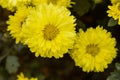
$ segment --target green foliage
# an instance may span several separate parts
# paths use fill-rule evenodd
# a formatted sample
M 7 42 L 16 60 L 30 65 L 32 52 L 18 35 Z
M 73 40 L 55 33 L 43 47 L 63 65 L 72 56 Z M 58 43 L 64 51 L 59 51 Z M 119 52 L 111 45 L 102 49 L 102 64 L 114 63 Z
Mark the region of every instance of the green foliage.
M 6 63 L 6 67 L 5 65 L 6 70 L 10 73 L 14 73 L 17 72 L 18 68 L 20 65 L 18 61 L 18 58 L 15 56 L 9 55 L 8 57 L 7 55 Z
M 115 65 L 117 70 L 120 71 L 120 63 L 116 63 Z
M 3 76 L 0 75 L 0 80 L 4 80 Z
M 116 68 L 114 72 L 113 73 L 112 71 L 110 76 L 108 76 L 107 80 L 120 80 L 120 63 L 116 63 L 115 66 Z
M 85 30 L 86 29 L 86 25 L 80 20 L 78 19 L 77 21 L 76 19 L 77 25 L 76 29 L 77 28 L 76 30 L 78 31 L 80 27 L 81 28 Z
M 110 18 L 108 22 L 108 26 L 110 27 L 114 26 L 118 24 L 118 21 L 113 19 L 114 18 Z
M 103 3 L 102 2 L 103 0 L 93 0 L 95 4 Z
M 45 80 L 45 76 L 43 74 L 39 74 L 38 79 L 41 80 Z
M 74 3 L 75 1 L 75 5 L 73 5 L 73 9 L 80 17 L 84 15 L 84 14 L 88 12 L 91 6 L 90 2 L 87 0 L 73 0 Z

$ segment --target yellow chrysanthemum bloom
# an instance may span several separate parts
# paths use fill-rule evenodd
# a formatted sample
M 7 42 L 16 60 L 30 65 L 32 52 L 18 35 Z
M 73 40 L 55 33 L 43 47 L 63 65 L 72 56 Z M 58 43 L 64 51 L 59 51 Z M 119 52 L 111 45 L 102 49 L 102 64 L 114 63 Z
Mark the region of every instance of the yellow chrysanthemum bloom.
M 120 2 L 120 0 L 111 0 L 112 5 L 113 4 L 117 4 L 116 3 Z
M 109 10 L 107 12 L 109 17 L 111 17 L 115 19 L 113 20 L 118 20 L 118 24 L 120 25 L 120 3 L 116 3 L 118 4 L 113 4 L 112 6 L 108 6 Z
M 23 73 L 19 73 L 21 74 L 17 76 L 17 80 L 29 80 L 26 76 L 25 78 Z
M 17 80 L 38 80 L 38 78 L 30 78 L 24 77 L 24 74 L 23 73 L 19 73 L 21 74 L 17 76 Z
M 88 72 L 94 71 L 95 72 L 100 72 L 104 71 L 104 69 L 108 67 L 108 64 L 112 62 L 113 58 L 115 58 L 117 53 L 117 49 L 115 48 L 116 44 L 116 42 L 115 38 L 111 38 L 111 36 L 110 32 L 106 32 L 108 31 L 102 28 L 101 29 L 99 25 L 96 29 L 90 28 L 86 30 L 88 31 L 84 32 L 81 28 L 80 31 L 77 36 L 77 37 L 73 50 L 70 51 L 70 54 L 73 59 L 74 59 L 75 63 L 75 65 L 83 68 L 83 71 Z
M 22 5 L 26 5 L 27 7 L 27 5 L 31 6 L 35 6 L 39 5 L 43 3 L 49 3 L 47 4 L 51 3 L 55 5 L 60 6 L 71 7 L 71 4 L 76 4 L 70 0 L 0 0 L 0 4 L 3 8 L 7 8 L 9 10 L 13 11 L 18 7 Z
M 29 11 L 33 8 L 28 7 L 30 8 L 27 8 L 24 6 L 21 7 L 20 6 L 14 15 L 10 15 L 9 18 L 8 22 L 7 20 L 8 28 L 7 30 L 11 32 L 9 33 L 13 36 L 12 37 L 16 39 L 16 43 L 20 42 L 21 40 L 22 42 L 22 37 L 21 33 L 22 31 L 22 27 L 24 24 L 26 20 L 27 16 L 29 13 Z
M 32 0 L 0 0 L 0 4 L 3 8 L 7 8 L 9 10 L 14 11 L 14 10 L 17 6 L 21 6 L 21 4 L 25 4 L 30 2 Z
M 26 22 L 26 26 L 23 27 L 23 35 L 26 40 L 25 42 L 28 46 L 32 52 L 35 52 L 35 56 L 38 57 L 39 55 L 43 57 L 50 57 L 48 58 L 54 57 L 56 58 L 63 57 L 63 54 L 67 53 L 69 48 L 70 50 L 73 46 L 73 45 L 75 38 L 76 34 L 74 25 L 75 26 L 77 24 L 73 23 L 75 22 L 75 20 L 74 16 L 71 16 L 71 14 L 69 10 L 64 7 L 61 7 L 55 6 L 52 4 L 46 5 L 48 4 L 43 4 L 38 6 L 36 10 L 32 11 L 31 12 L 31 16 L 30 14 Z

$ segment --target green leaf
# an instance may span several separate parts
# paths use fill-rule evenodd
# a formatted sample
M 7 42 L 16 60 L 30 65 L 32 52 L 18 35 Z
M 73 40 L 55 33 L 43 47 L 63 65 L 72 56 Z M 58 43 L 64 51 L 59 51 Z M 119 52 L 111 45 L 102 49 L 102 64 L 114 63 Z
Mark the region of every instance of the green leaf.
M 112 72 L 111 75 L 106 79 L 109 80 L 120 80 L 120 73 L 116 72 Z
M 6 67 L 5 65 L 6 70 L 10 73 L 14 73 L 17 72 L 18 68 L 20 65 L 18 61 L 18 58 L 15 56 L 9 55 L 6 60 Z
M 120 63 L 116 63 L 116 65 L 115 63 L 116 69 L 120 71 Z
M 110 18 L 108 22 L 108 26 L 110 27 L 114 26 L 118 24 L 118 21 L 113 19 L 114 18 Z
M 43 74 L 39 74 L 38 79 L 41 80 L 45 80 L 45 76 Z
M 102 2 L 103 0 L 93 0 L 95 4 L 103 3 Z
M 14 47 L 15 50 L 19 52 L 25 47 L 21 44 L 15 44 Z
M 116 69 L 114 72 L 111 72 L 110 76 L 107 77 L 107 80 L 120 80 L 120 63 L 116 63 L 115 65 Z
M 0 76 L 0 80 L 4 80 L 4 78 L 1 74 Z
M 73 5 L 73 9 L 76 13 L 77 11 L 77 13 L 79 16 L 83 16 L 84 14 L 88 12 L 91 6 L 89 1 L 87 0 L 73 0 L 74 3 L 75 1 L 75 5 Z
M 77 26 L 78 32 L 80 27 L 81 28 L 84 30 L 86 29 L 86 25 L 80 20 L 78 19 L 76 20 Z

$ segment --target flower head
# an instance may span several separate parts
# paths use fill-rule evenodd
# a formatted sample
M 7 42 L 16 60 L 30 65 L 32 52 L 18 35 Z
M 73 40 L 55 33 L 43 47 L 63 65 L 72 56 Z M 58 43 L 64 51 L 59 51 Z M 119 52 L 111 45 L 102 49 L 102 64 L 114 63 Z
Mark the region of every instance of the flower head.
M 17 76 L 17 80 L 38 80 L 38 78 L 32 78 L 34 77 L 31 78 L 25 77 L 23 73 L 19 73 L 21 74 Z
M 31 2 L 31 0 L 0 0 L 0 4 L 3 8 L 7 8 L 9 10 L 14 11 L 17 6 L 20 6 L 27 3 Z
M 76 35 L 75 28 L 75 23 L 74 25 L 75 20 L 73 16 L 69 15 L 71 14 L 69 10 L 64 7 L 58 7 L 51 4 L 47 5 L 48 4 L 43 4 L 36 8 L 36 10 L 32 11 L 28 18 L 26 22 L 26 24 L 23 28 L 23 35 L 25 39 L 26 39 L 24 43 L 28 45 L 28 46 L 32 52 L 35 52 L 35 56 L 38 57 L 39 55 L 43 57 L 53 57 L 58 58 L 63 56 L 63 54 L 67 53 L 68 49 L 71 49 L 73 46 L 74 40 Z
M 29 80 L 26 76 L 25 78 L 23 73 L 19 73 L 21 74 L 17 76 L 17 80 Z
M 22 38 L 21 31 L 22 33 L 22 28 L 26 20 L 27 16 L 29 12 L 32 8 L 28 8 L 24 6 L 21 7 L 20 6 L 14 15 L 10 15 L 9 18 L 8 22 L 7 20 L 8 28 L 7 30 L 11 32 L 9 33 L 13 36 L 12 37 L 16 39 L 16 43 L 20 42 L 21 40 L 22 42 Z
M 76 4 L 70 0 L 0 0 L 0 4 L 3 8 L 7 8 L 9 10 L 13 11 L 18 7 L 22 5 L 24 5 L 29 6 L 27 5 L 31 6 L 35 6 L 45 3 L 49 3 L 47 4 L 51 3 L 58 6 L 71 7 L 71 4 Z
M 115 58 L 117 53 L 117 49 L 115 48 L 116 44 L 115 38 L 111 38 L 111 36 L 110 32 L 108 32 L 104 29 L 103 29 L 98 26 L 96 29 L 90 28 L 85 32 L 82 32 L 84 31 L 80 29 L 80 33 L 78 33 L 76 41 L 72 51 L 71 50 L 71 54 L 70 52 L 72 58 L 74 59 L 76 66 L 82 67 L 83 69 L 83 71 L 88 72 L 94 71 L 95 72 L 101 72 L 105 70 L 103 69 L 108 67 L 107 65 L 112 62 L 113 58 Z
M 109 17 L 111 17 L 115 19 L 116 20 L 118 20 L 118 24 L 120 25 L 120 3 L 116 3 L 118 4 L 113 4 L 112 6 L 108 6 L 109 10 L 107 12 Z
M 12 9 L 16 6 L 17 0 L 0 0 L 0 5 L 4 8 L 6 8 L 10 10 L 14 10 Z

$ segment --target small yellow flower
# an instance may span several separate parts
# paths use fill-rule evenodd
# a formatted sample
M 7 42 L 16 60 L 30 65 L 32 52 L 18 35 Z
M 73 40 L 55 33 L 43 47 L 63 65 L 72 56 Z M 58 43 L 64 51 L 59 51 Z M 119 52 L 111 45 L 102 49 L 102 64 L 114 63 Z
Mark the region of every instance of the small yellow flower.
M 26 76 L 25 78 L 23 73 L 19 73 L 21 74 L 17 76 L 17 80 L 29 80 Z
M 104 69 L 108 67 L 108 64 L 110 64 L 114 58 L 115 58 L 117 53 L 117 49 L 115 48 L 116 44 L 116 42 L 115 38 L 111 38 L 111 36 L 110 32 L 106 32 L 108 31 L 102 28 L 101 29 L 99 25 L 96 29 L 90 28 L 86 30 L 88 31 L 84 32 L 81 28 L 80 31 L 77 36 L 77 37 L 73 50 L 71 50 L 70 54 L 73 59 L 74 59 L 75 63 L 75 65 L 80 67 L 83 68 L 83 71 L 88 72 L 94 71 L 95 72 L 100 72 L 104 71 Z
M 63 57 L 63 54 L 67 53 L 69 48 L 70 50 L 73 46 L 74 41 L 76 34 L 75 29 L 75 25 L 77 25 L 73 22 L 75 22 L 75 18 L 72 16 L 71 15 L 70 11 L 64 7 L 61 7 L 55 6 L 52 4 L 46 5 L 48 4 L 42 4 L 37 7 L 36 10 L 32 11 L 31 10 L 31 15 L 29 15 L 28 20 L 27 18 L 26 24 L 23 28 L 23 33 L 24 39 L 26 39 L 24 43 L 28 45 L 28 46 L 32 52 L 35 52 L 35 56 L 38 57 L 39 55 L 43 57 L 50 57 L 48 58 L 54 57 L 56 58 Z
M 38 80 L 38 78 L 31 78 L 28 80 Z
M 113 4 L 112 6 L 108 6 L 109 10 L 107 12 L 109 17 L 111 17 L 115 19 L 116 20 L 118 20 L 118 24 L 120 25 L 120 3 L 116 3 L 118 4 Z
M 7 20 L 8 28 L 7 30 L 11 32 L 9 33 L 13 36 L 12 37 L 16 39 L 16 43 L 20 42 L 21 40 L 22 42 L 22 37 L 21 33 L 22 31 L 22 27 L 24 24 L 26 20 L 27 16 L 29 12 L 32 8 L 28 8 L 24 6 L 21 7 L 20 6 L 14 15 L 10 15 L 9 18 L 8 22 Z
M 21 74 L 17 76 L 17 80 L 38 80 L 38 78 L 35 78 L 31 77 L 33 78 L 24 77 L 24 74 L 23 73 L 19 73 Z

